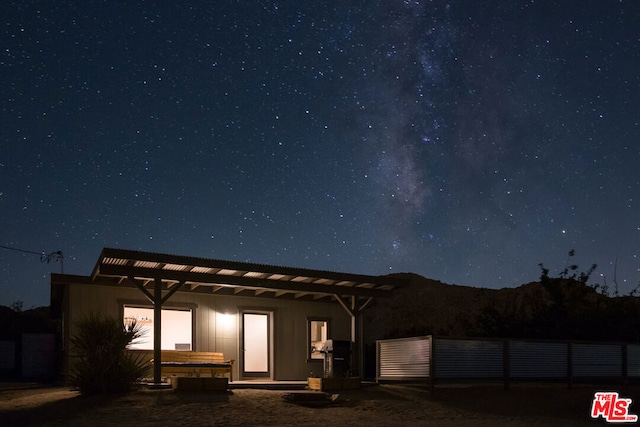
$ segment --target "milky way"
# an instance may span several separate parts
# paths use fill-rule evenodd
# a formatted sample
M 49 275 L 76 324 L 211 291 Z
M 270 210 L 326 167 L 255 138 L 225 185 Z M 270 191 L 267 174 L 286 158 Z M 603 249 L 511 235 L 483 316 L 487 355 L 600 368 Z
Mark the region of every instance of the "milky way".
M 639 6 L 634 2 L 490 2 L 354 1 L 320 5 L 307 2 L 195 2 L 190 4 L 159 2 L 46 2 L 8 1 L 1 6 L 0 167 L 0 304 L 48 305 L 48 273 L 60 271 L 60 263 L 40 263 L 39 252 L 63 251 L 65 273 L 89 275 L 102 246 L 369 274 L 412 272 L 449 283 L 495 288 L 518 285 L 539 278 L 539 263 L 561 272 L 572 248 L 582 269 L 599 264 L 592 280 L 612 284 L 614 275 L 622 293 L 631 291 L 640 281 L 639 161 L 640 53 Z

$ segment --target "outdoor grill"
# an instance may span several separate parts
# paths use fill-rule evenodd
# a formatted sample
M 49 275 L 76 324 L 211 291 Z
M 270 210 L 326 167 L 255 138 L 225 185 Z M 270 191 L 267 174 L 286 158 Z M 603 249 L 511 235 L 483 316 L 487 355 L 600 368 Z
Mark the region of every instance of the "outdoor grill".
M 350 358 L 351 342 L 349 341 L 327 339 L 319 351 L 324 355 L 324 363 L 323 378 L 342 377 L 347 377 L 350 369 L 349 362 Z

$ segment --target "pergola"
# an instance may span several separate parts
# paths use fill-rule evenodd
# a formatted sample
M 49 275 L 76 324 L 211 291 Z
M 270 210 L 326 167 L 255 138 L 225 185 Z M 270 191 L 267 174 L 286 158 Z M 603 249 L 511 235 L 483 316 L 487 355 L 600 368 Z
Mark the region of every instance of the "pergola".
M 108 248 L 104 248 L 90 277 L 92 283 L 108 285 L 134 287 L 138 288 L 154 306 L 154 383 L 161 382 L 161 306 L 178 291 L 211 295 L 228 295 L 296 300 L 325 301 L 337 301 L 351 317 L 351 339 L 354 344 L 352 351 L 352 368 L 357 373 L 363 363 L 361 314 L 374 298 L 389 296 L 393 288 L 403 283 L 397 279 L 384 276 L 372 276 L 239 262 Z

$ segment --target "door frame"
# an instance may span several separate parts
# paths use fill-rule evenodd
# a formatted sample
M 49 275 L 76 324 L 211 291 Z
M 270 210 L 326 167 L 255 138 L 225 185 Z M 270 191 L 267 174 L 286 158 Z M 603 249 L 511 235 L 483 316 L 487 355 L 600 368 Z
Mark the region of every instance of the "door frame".
M 240 335 L 239 346 L 240 364 L 239 369 L 240 379 L 256 379 L 273 380 L 274 378 L 274 321 L 274 310 L 244 308 L 240 310 L 241 317 L 240 326 Z M 245 331 L 245 314 L 265 315 L 267 319 L 267 359 L 268 367 L 266 373 L 260 372 L 249 372 L 245 371 L 245 347 L 244 343 Z

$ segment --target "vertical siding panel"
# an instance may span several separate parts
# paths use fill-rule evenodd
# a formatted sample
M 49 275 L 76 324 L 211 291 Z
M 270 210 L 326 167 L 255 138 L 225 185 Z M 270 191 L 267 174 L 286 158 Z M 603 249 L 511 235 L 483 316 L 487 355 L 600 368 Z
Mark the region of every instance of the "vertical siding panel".
M 291 378 L 292 373 L 286 372 L 292 368 L 295 370 L 305 356 L 301 355 L 299 346 L 300 342 L 300 332 L 299 328 L 295 328 L 295 322 L 306 322 L 304 314 L 304 310 L 300 311 L 294 307 L 290 307 L 277 306 L 273 318 L 273 341 L 274 345 L 273 354 L 275 358 L 274 363 L 274 378 L 283 380 Z
M 210 345 L 215 338 L 215 326 L 212 322 L 209 315 L 209 305 L 203 302 L 196 307 L 195 320 L 195 326 L 194 324 L 197 347 L 203 351 L 215 351 L 215 349 Z
M 210 327 L 209 339 L 211 351 L 220 352 L 224 354 L 225 359 L 230 359 L 235 361 L 233 375 L 234 379 L 239 378 L 239 345 L 240 313 L 236 310 L 232 310 L 226 307 L 231 305 L 222 297 L 212 297 L 211 304 L 205 307 L 207 311 L 207 320 Z

